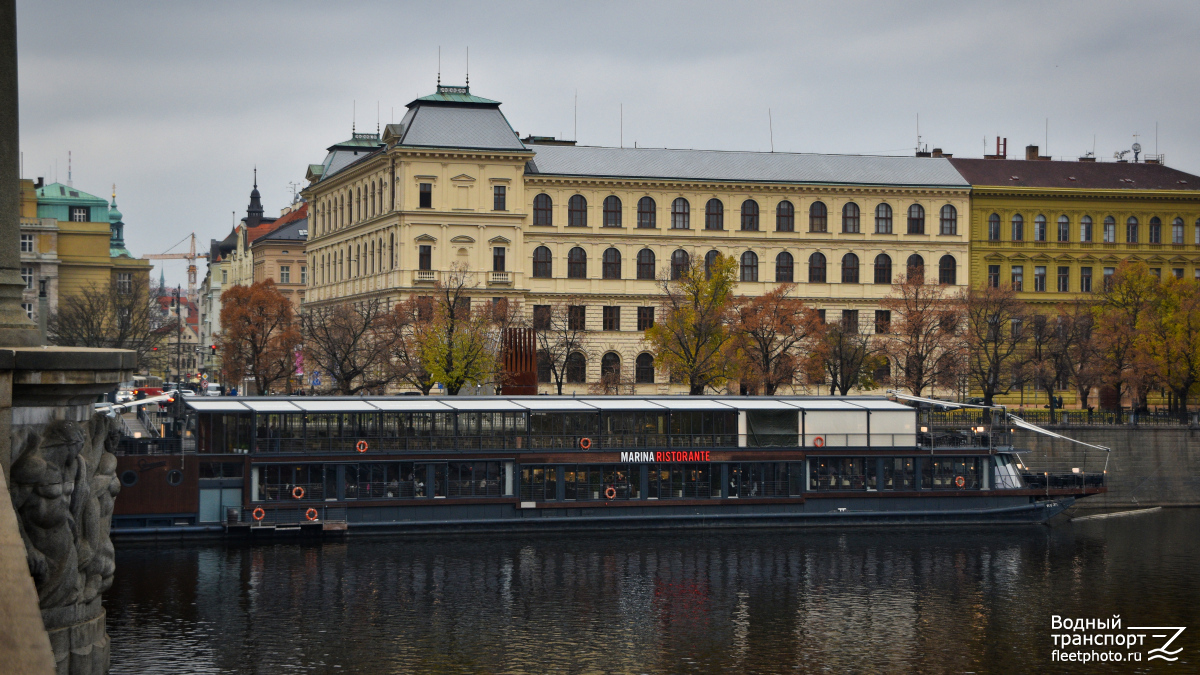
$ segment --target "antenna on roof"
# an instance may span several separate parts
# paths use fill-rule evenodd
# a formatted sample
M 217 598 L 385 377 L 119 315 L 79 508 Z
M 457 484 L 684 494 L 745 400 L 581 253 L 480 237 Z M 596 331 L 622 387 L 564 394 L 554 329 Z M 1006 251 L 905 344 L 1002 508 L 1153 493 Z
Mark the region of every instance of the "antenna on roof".
M 352 137 L 356 130 L 356 100 L 352 100 Z
M 619 121 L 620 124 L 619 131 L 620 147 L 623 148 L 623 103 L 620 104 Z
M 574 98 L 574 115 L 573 140 L 578 140 L 577 133 L 577 123 L 578 101 L 578 91 L 576 87 Z
M 919 113 L 917 113 L 916 118 L 917 144 L 916 142 L 916 152 L 919 153 L 921 152 L 921 137 L 919 129 Z
M 72 155 L 70 149 L 68 152 L 68 186 L 73 188 L 72 171 Z
M 770 150 L 773 154 L 773 121 L 770 108 L 768 108 L 769 126 Z
M 380 130 L 380 103 L 377 99 L 377 128 L 376 133 L 378 137 Z
M 440 77 L 441 63 L 440 48 L 439 44 L 438 51 L 438 59 L 437 80 L 437 84 L 440 88 Z
M 469 46 L 466 46 L 466 86 L 469 87 Z
M 1044 145 L 1047 157 L 1051 156 L 1048 149 L 1048 116 L 1045 120 L 1045 128 Z

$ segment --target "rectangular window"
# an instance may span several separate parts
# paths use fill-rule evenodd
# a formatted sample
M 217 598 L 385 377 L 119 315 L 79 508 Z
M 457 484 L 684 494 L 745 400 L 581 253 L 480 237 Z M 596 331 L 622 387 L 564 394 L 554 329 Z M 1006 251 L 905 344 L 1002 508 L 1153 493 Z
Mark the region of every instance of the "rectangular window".
M 35 252 L 34 247 L 34 235 L 30 234 L 20 234 L 20 252 Z M 1200 243 L 1200 228 L 1198 228 L 1198 243 Z
M 1092 221 L 1090 217 L 1085 216 L 1081 221 L 1080 228 L 1080 242 L 1092 242 Z
M 221 270 L 221 281 L 222 285 L 228 284 L 228 270 Z
M 603 330 L 608 331 L 620 331 L 620 306 L 605 306 L 602 313 L 603 319 Z
M 1069 221 L 1065 217 L 1058 220 L 1058 242 L 1069 242 Z
M 1172 271 L 1173 276 L 1178 280 L 1182 280 L 1184 275 L 1184 268 L 1173 268 Z
M 432 183 L 421 183 L 419 186 L 419 208 L 432 208 Z
M 279 282 L 285 284 L 290 282 L 291 275 L 290 274 L 290 266 L 284 265 L 280 265 L 280 277 Z
M 551 325 L 551 306 L 545 305 L 535 305 L 533 308 L 533 328 L 536 330 L 549 330 Z
M 586 330 L 586 306 L 568 306 L 568 330 Z
M 637 331 L 644 331 L 654 326 L 654 307 L 637 307 Z
M 1023 290 L 1023 266 L 1012 266 L 1011 271 L 1011 277 L 1012 289 L 1019 292 Z
M 432 270 L 431 261 L 432 248 L 431 245 L 419 245 L 419 270 Z
M 826 323 L 826 309 L 817 309 L 820 324 L 825 325 Z
M 1069 292 L 1070 267 L 1065 266 L 1059 266 L 1057 270 L 1057 292 Z
M 117 288 L 119 293 L 124 294 L 128 294 L 132 292 L 132 273 L 117 273 Z
M 493 210 L 498 211 L 506 211 L 506 186 L 500 185 L 496 185 L 494 188 L 494 201 Z
M 1080 292 L 1089 293 L 1092 291 L 1092 267 L 1082 267 L 1080 271 Z
M 1115 267 L 1105 267 L 1103 270 L 1103 288 L 1106 290 L 1110 289 L 1112 285 L 1112 280 L 1115 273 Z
M 506 271 L 506 259 L 505 261 L 506 251 L 505 247 L 493 247 L 493 272 L 502 272 Z
M 307 266 L 300 266 L 300 284 L 307 284 Z
M 1034 291 L 1037 292 L 1044 292 L 1046 289 L 1046 266 L 1035 266 Z
M 34 273 L 34 268 L 30 267 L 21 267 L 21 277 L 26 289 L 29 290 L 33 289 Z
M 850 333 L 857 333 L 859 329 L 859 314 L 858 310 L 842 310 L 841 324 L 843 329 L 844 330 Z
M 988 265 L 987 282 L 988 286 L 994 288 L 998 288 L 1000 284 L 1000 265 Z
M 1151 275 L 1157 279 L 1161 280 L 1161 268 L 1151 268 L 1149 271 Z
M 1021 338 L 1023 330 L 1023 319 L 1019 317 L 1015 317 L 1010 320 L 1011 336 L 1014 341 L 1019 341 Z
M 885 334 L 889 332 L 890 328 L 890 310 L 875 310 L 875 334 Z
M 1116 223 L 1110 218 L 1105 221 L 1103 234 L 1105 243 L 1115 243 Z
M 87 222 L 89 219 L 89 208 L 81 206 L 72 206 L 70 209 L 70 220 L 73 222 Z
M 25 311 L 27 318 L 31 320 L 34 319 L 34 305 L 31 303 L 21 303 L 21 308 Z

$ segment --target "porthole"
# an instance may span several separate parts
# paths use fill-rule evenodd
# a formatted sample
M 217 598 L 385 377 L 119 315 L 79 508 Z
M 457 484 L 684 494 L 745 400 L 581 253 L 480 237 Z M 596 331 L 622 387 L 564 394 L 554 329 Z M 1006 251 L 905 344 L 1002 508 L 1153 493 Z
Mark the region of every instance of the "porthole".
M 183 473 L 179 470 L 172 470 L 167 473 L 167 481 L 170 486 L 179 486 L 183 481 Z
M 138 474 L 132 470 L 128 470 L 121 472 L 120 481 L 123 486 L 130 487 L 136 484 L 138 480 Z

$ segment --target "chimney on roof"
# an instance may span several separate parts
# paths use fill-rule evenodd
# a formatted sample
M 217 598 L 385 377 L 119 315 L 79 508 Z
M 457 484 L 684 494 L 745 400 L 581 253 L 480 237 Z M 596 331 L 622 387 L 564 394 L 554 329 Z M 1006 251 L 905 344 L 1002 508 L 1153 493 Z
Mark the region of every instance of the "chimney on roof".
M 998 135 L 996 138 L 996 153 L 992 155 L 984 155 L 984 159 L 1006 159 L 1007 155 L 1007 138 L 1002 139 Z
M 1037 160 L 1038 158 L 1039 147 L 1035 145 L 1026 145 L 1026 153 L 1025 160 Z
M 37 189 L 40 188 L 44 186 L 44 178 L 42 177 L 38 177 L 34 186 L 36 190 Z

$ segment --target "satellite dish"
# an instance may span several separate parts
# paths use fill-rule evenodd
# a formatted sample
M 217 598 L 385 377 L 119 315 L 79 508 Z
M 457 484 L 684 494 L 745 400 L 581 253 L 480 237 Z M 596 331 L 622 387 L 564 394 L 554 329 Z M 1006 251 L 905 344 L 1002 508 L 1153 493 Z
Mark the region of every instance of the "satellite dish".
M 1132 146 L 1132 150 L 1136 153 L 1140 153 L 1142 149 L 1142 147 L 1139 143 L 1135 142 Z

